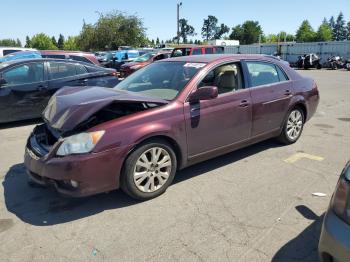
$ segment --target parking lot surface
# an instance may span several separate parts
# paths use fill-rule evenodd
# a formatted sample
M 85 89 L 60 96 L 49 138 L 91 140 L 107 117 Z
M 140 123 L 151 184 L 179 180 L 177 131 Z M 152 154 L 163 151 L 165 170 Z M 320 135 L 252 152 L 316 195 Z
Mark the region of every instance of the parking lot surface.
M 298 72 L 316 79 L 319 88 L 321 99 L 316 115 L 307 123 L 299 142 L 289 146 L 282 146 L 272 139 L 188 168 L 178 173 L 173 184 L 161 197 L 145 202 L 138 202 L 117 191 L 81 199 L 64 198 L 50 189 L 29 186 L 22 162 L 25 142 L 35 123 L 29 122 L 1 126 L 0 137 L 2 149 L 0 153 L 0 178 L 2 185 L 0 189 L 0 261 L 283 261 L 317 261 L 317 247 L 322 219 L 339 175 L 346 162 L 350 159 L 350 71 L 309 70 Z M 314 192 L 326 193 L 325 197 L 312 196 Z

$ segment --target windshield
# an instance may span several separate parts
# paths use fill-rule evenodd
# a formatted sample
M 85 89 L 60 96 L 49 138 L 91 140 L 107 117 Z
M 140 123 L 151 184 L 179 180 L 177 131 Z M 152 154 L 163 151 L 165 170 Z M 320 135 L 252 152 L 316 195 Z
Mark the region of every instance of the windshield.
M 133 61 L 135 62 L 145 62 L 147 61 L 155 55 L 152 53 L 147 53 L 143 55 L 138 57 Z
M 118 84 L 115 88 L 121 90 L 142 93 L 152 97 L 170 100 L 174 99 L 178 94 L 199 70 L 207 64 L 203 63 L 174 62 L 156 62 L 158 63 L 153 63 L 137 71 Z

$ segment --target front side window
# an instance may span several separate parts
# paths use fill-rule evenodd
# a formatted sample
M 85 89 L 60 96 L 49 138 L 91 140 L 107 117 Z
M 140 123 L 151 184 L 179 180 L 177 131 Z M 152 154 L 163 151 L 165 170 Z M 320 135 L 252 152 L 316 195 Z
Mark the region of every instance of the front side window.
M 24 64 L 8 70 L 3 73 L 3 78 L 6 82 L 6 85 L 20 85 L 33 83 L 40 82 L 44 80 L 44 67 L 43 63 L 30 63 L 28 64 Z
M 243 88 L 242 76 L 242 72 L 239 63 L 231 63 L 229 64 L 221 65 L 210 71 L 203 79 L 199 84 L 198 87 L 199 88 L 206 86 L 216 86 L 218 89 L 218 93 L 221 94 L 235 91 L 239 90 Z
M 176 97 L 199 70 L 207 64 L 203 63 L 174 62 L 173 62 L 156 62 L 158 63 L 153 63 L 137 71 L 119 83 L 114 89 L 123 90 L 131 92 L 141 93 L 151 97 L 159 98 L 167 100 L 171 100 Z
M 279 82 L 279 76 L 275 65 L 270 63 L 262 62 L 257 62 L 253 61 L 255 62 L 246 62 L 250 77 L 252 87 L 264 85 L 267 85 Z
M 76 68 L 74 64 L 66 63 L 53 62 L 49 62 L 50 68 L 50 78 L 52 79 L 56 79 L 68 77 L 76 75 Z

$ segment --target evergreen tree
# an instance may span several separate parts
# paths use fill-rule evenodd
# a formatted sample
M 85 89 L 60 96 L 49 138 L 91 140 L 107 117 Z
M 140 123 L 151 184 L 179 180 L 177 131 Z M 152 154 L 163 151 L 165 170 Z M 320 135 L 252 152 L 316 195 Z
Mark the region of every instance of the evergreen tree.
M 316 37 L 316 34 L 310 24 L 308 20 L 304 20 L 298 29 L 296 35 L 296 40 L 300 42 L 310 42 L 315 41 Z
M 335 23 L 333 32 L 334 40 L 338 41 L 342 41 L 346 39 L 347 30 L 346 29 L 344 17 L 342 12 L 340 12 L 337 18 Z
M 63 50 L 64 46 L 64 44 L 65 40 L 63 35 L 61 34 L 60 33 L 59 38 L 57 44 L 58 49 Z
M 26 41 L 25 46 L 26 48 L 30 48 L 31 46 L 31 40 L 29 36 L 26 36 Z
M 53 35 L 51 39 L 53 44 L 57 47 L 58 47 L 58 44 L 55 37 Z

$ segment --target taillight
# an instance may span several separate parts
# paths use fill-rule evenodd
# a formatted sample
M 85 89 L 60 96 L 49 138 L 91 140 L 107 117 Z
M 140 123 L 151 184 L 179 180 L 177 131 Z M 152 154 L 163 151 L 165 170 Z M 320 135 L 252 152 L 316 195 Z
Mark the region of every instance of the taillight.
M 350 185 L 350 173 L 349 162 L 344 170 L 337 184 L 332 200 L 332 207 L 334 212 L 341 218 L 345 221 L 350 224 L 350 203 L 349 199 Z

